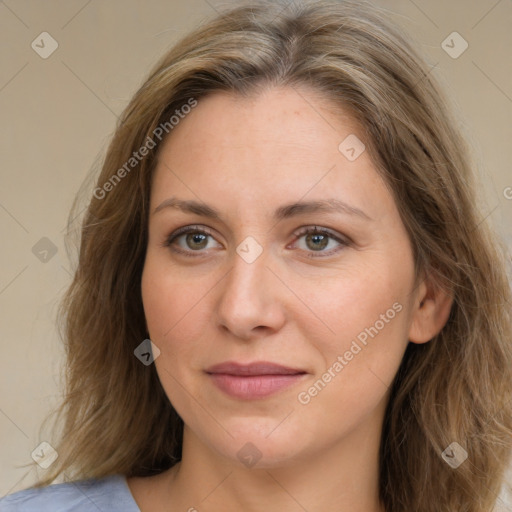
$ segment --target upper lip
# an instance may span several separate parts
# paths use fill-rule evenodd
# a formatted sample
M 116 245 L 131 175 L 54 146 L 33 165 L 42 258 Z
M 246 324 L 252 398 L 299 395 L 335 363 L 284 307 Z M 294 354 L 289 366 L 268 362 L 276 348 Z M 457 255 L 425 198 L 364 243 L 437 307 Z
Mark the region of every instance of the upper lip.
M 261 361 L 245 364 L 229 361 L 223 363 L 217 364 L 210 367 L 205 371 L 208 373 L 217 373 L 233 375 L 286 375 L 306 373 L 305 370 L 283 366 L 275 363 L 265 361 Z

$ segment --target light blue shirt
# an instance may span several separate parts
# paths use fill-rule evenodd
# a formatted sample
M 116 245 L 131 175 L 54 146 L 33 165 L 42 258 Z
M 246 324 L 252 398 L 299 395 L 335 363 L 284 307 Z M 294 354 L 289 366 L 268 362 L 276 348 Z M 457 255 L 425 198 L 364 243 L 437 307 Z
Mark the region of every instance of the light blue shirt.
M 99 479 L 92 479 L 54 484 L 41 488 L 31 488 L 10 494 L 0 499 L 0 512 L 141 512 L 130 491 L 124 475 L 117 474 Z

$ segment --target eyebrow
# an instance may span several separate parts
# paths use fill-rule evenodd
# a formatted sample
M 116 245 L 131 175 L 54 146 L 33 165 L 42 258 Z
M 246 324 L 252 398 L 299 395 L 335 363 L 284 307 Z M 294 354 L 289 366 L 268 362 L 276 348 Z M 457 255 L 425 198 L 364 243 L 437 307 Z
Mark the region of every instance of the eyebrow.
M 284 205 L 276 209 L 273 216 L 276 221 L 282 220 L 303 214 L 314 213 L 341 213 L 356 216 L 371 221 L 373 219 L 360 209 L 350 205 L 338 199 L 331 198 L 323 200 L 294 202 Z M 172 197 L 165 200 L 153 210 L 153 215 L 166 208 L 174 208 L 182 211 L 217 220 L 221 220 L 221 215 L 216 209 L 210 206 L 205 203 L 193 200 L 182 200 Z

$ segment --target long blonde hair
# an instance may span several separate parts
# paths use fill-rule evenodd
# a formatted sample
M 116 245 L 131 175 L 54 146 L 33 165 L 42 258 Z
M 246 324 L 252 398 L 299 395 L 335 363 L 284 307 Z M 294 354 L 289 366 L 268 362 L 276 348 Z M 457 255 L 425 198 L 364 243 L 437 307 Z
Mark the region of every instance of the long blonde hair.
M 134 355 L 134 349 L 148 336 L 141 298 L 140 281 L 145 258 L 150 183 L 161 141 L 155 141 L 155 130 L 192 99 L 199 102 L 210 92 L 221 90 L 248 97 L 266 86 L 311 86 L 336 107 L 350 113 L 361 125 L 369 153 L 392 192 L 413 246 L 417 273 L 424 272 L 453 293 L 454 303 L 448 322 L 439 334 L 427 344 L 409 344 L 393 385 L 385 417 L 380 454 L 380 499 L 389 512 L 490 511 L 496 501 L 512 449 L 512 343 L 510 310 L 511 294 L 503 249 L 476 207 L 475 182 L 469 149 L 425 60 L 383 11 L 365 1 L 323 2 L 292 3 L 286 10 L 277 2 L 259 2 L 224 11 L 178 42 L 159 62 L 123 112 L 107 152 L 82 224 L 78 266 L 60 309 L 67 360 L 65 394 L 57 415 L 63 427 L 55 446 L 59 456 L 35 487 L 46 486 L 62 474 L 67 481 L 120 473 L 130 477 L 161 473 L 181 459 L 183 423 L 162 389 L 154 365 L 144 366 Z M 455 441 L 468 452 L 468 459 L 454 470 L 440 454 Z M 135 152 L 148 143 L 148 137 L 156 142 L 145 157 L 125 167 Z

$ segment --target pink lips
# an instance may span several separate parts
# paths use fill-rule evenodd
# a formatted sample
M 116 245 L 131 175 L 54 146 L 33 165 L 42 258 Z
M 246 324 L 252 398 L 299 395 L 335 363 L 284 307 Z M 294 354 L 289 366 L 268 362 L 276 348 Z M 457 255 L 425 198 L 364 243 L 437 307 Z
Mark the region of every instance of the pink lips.
M 303 370 L 286 367 L 265 361 L 263 362 L 257 362 L 245 365 L 233 362 L 227 362 L 212 366 L 206 370 L 217 387 L 230 396 L 246 400 L 264 398 L 301 380 L 307 372 Z

